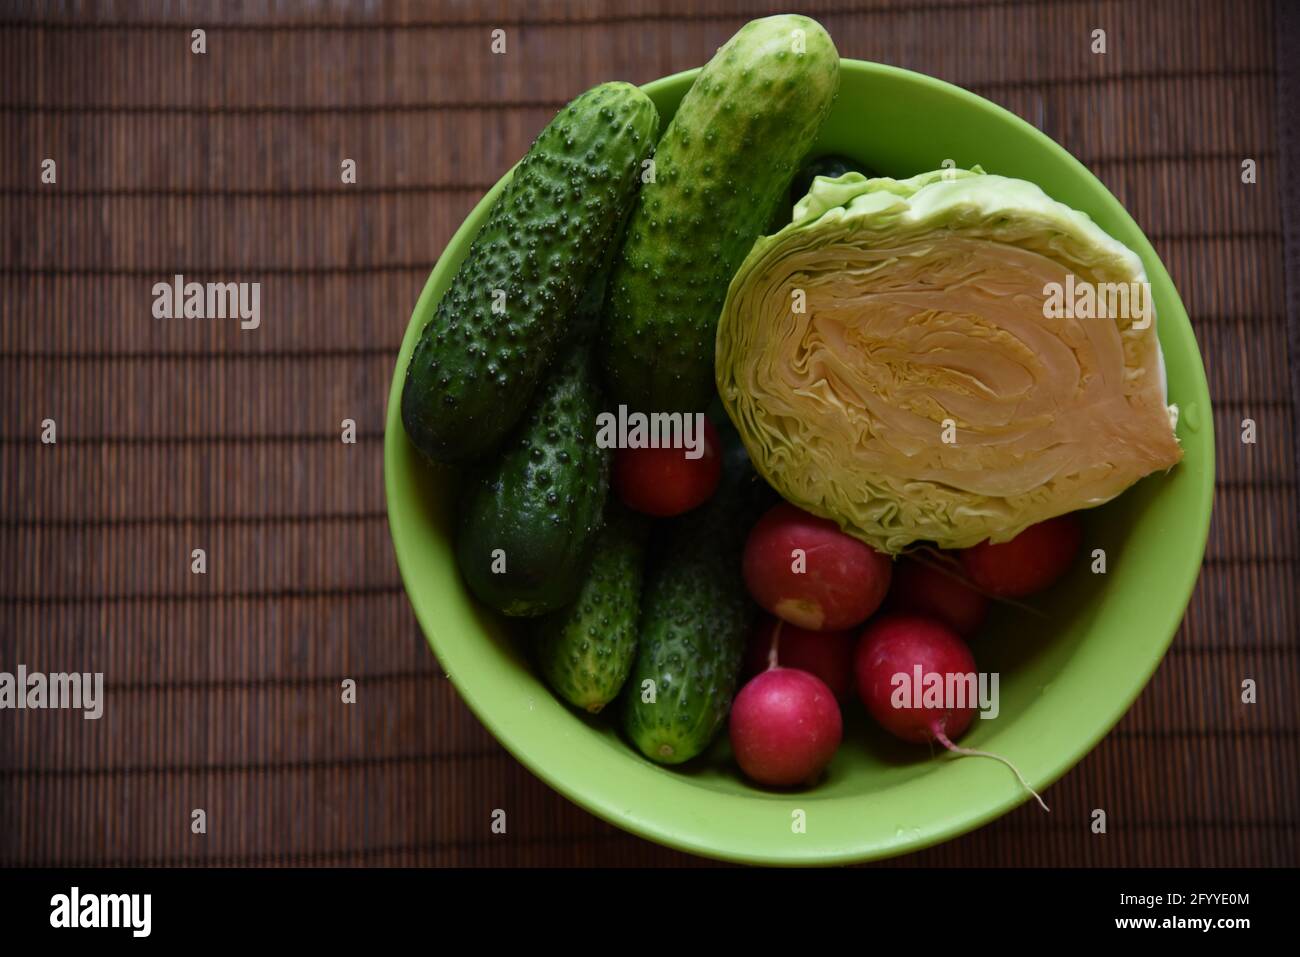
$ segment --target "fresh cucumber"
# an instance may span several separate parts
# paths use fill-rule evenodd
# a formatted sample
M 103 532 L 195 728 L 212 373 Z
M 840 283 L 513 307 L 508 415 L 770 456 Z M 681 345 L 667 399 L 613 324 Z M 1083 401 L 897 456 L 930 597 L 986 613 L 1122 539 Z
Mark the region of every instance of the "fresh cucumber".
M 784 200 L 798 165 L 812 146 L 839 86 L 839 57 L 829 35 L 814 19 L 796 15 L 780 15 L 750 22 L 720 48 L 696 79 L 656 147 L 654 182 L 646 182 L 638 196 L 610 282 L 602 361 L 612 401 L 640 411 L 693 411 L 705 408 L 714 390 L 714 341 L 717 321 L 734 272 Z
M 564 336 L 578 301 L 626 219 L 658 130 L 658 112 L 643 92 L 627 83 L 606 83 L 587 91 L 563 109 L 539 135 L 492 206 L 469 251 L 420 336 L 410 360 L 402 396 L 402 419 L 409 438 L 420 451 L 438 462 L 457 463 L 479 458 L 498 447 L 521 417 Z
M 597 447 L 595 419 L 602 405 L 588 349 L 576 349 L 556 365 L 540 388 L 522 423 L 497 455 L 473 469 L 461 508 L 456 550 L 461 572 L 472 593 L 484 603 L 510 616 L 535 616 L 553 611 L 573 601 L 584 580 L 594 541 L 600 528 L 608 489 L 609 451 Z
M 611 503 L 606 524 L 597 538 L 588 576 L 573 604 L 540 620 L 538 629 L 536 651 L 540 673 L 562 699 L 579 708 L 595 714 L 618 695 L 635 660 L 647 525 L 641 517 Z
M 753 470 L 733 429 L 722 429 L 724 445 L 723 480 L 711 501 L 671 522 L 656 552 L 643 597 L 637 660 L 627 684 L 623 724 L 628 737 L 645 756 L 662 764 L 680 764 L 696 756 L 707 747 L 727 719 L 738 676 L 744 647 L 753 623 L 755 607 L 748 596 L 742 575 L 742 551 L 749 529 L 775 496 Z

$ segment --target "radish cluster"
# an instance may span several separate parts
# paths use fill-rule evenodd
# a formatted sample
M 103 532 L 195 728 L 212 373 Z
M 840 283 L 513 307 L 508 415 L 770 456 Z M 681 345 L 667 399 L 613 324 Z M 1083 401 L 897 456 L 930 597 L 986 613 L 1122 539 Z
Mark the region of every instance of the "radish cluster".
M 755 631 L 745 661 L 745 684 L 733 703 L 729 726 L 732 749 L 743 773 L 758 784 L 779 788 L 815 784 L 831 762 L 844 734 L 842 708 L 850 706 L 855 692 L 870 716 L 894 737 L 915 744 L 939 744 L 955 753 L 1001 758 L 954 744 L 976 717 L 974 703 L 899 698 L 900 675 L 975 676 L 977 663 L 968 643 L 985 621 L 991 600 L 1023 598 L 1048 588 L 1069 570 L 1082 544 L 1082 525 L 1076 515 L 1064 515 L 1032 527 L 1004 544 L 984 543 L 957 553 L 927 552 L 893 561 L 839 530 L 834 524 L 782 502 L 763 516 L 750 533 L 743 561 L 744 578 L 754 600 L 769 613 Z

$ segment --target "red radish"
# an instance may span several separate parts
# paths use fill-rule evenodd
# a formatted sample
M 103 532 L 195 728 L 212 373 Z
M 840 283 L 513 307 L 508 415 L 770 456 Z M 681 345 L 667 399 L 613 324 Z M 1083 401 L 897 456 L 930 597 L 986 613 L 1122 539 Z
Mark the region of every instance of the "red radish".
M 697 507 L 713 496 L 721 476 L 720 440 L 716 428 L 704 417 L 703 454 L 697 459 L 688 458 L 686 448 L 619 448 L 613 456 L 612 483 L 620 500 L 633 510 L 658 517 L 676 516 Z
M 746 776 L 758 783 L 770 786 L 785 787 L 814 783 L 834 756 L 842 738 L 842 720 L 840 710 L 830 689 L 818 678 L 807 672 L 790 668 L 774 667 L 751 679 L 741 690 L 733 703 L 729 721 L 730 740 L 738 763 Z
M 891 559 L 841 531 L 833 522 L 812 515 L 784 502 L 771 509 L 756 523 L 747 540 L 743 562 L 744 577 L 750 593 L 761 607 L 791 624 L 814 631 L 834 631 L 855 627 L 876 611 L 890 588 Z
M 1076 514 L 1066 514 L 1031 526 L 1007 542 L 996 544 L 985 542 L 962 551 L 960 557 L 967 575 L 976 586 L 995 596 L 1009 598 L 1023 598 L 1041 591 L 1055 583 L 1070 567 L 1081 546 L 1083 534 L 1082 523 Z
M 933 619 L 906 613 L 884 615 L 871 623 L 863 632 L 855 657 L 855 669 L 859 694 L 868 711 L 887 731 L 905 741 L 916 743 L 937 742 L 948 750 L 960 755 L 989 757 L 1006 764 L 1046 811 L 1047 806 L 1010 761 L 995 754 L 957 746 L 952 739 L 960 737 L 969 727 L 975 715 L 974 706 L 959 707 L 955 701 L 943 701 L 937 706 L 915 705 L 910 693 L 917 678 L 933 674 L 942 676 L 976 674 L 975 661 L 968 647 L 949 627 Z M 907 684 L 898 676 L 907 676 Z
M 855 655 L 855 671 L 859 695 L 873 718 L 895 736 L 912 743 L 923 743 L 938 739 L 941 734 L 958 737 L 968 728 L 975 714 L 974 707 L 954 708 L 895 707 L 895 675 L 905 675 L 910 682 L 918 665 L 923 676 L 933 673 L 941 675 L 975 673 L 975 662 L 968 648 L 950 628 L 936 620 L 916 615 L 900 613 L 882 616 L 871 623 L 863 633 Z
M 939 567 L 922 558 L 903 558 L 896 564 L 887 606 L 891 611 L 910 612 L 930 616 L 942 621 L 962 637 L 968 638 L 978 631 L 987 616 L 989 600 L 982 594 L 963 581 L 961 569 Z
M 763 616 L 747 648 L 745 675 L 751 676 L 768 669 L 773 648 L 777 650 L 776 665 L 809 672 L 825 683 L 840 702 L 848 701 L 853 691 L 853 663 L 857 636 L 853 631 L 814 632 L 799 628 L 769 616 Z

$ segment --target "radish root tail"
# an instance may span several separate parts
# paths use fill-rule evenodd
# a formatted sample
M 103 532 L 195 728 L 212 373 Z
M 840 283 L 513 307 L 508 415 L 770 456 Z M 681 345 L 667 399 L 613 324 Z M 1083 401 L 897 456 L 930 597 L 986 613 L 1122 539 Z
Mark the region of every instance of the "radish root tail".
M 1044 811 L 1050 813 L 1050 809 L 1045 803 L 1042 798 L 1029 784 L 1015 765 L 1009 760 L 997 754 L 958 746 L 953 743 L 942 730 L 935 728 L 933 732 L 937 740 L 948 750 L 959 755 L 992 758 L 1002 763 L 1012 770 L 1021 784 L 1037 801 Z
M 768 671 L 778 667 L 778 649 L 781 630 L 784 623 L 782 619 L 777 619 L 773 632 L 768 654 Z

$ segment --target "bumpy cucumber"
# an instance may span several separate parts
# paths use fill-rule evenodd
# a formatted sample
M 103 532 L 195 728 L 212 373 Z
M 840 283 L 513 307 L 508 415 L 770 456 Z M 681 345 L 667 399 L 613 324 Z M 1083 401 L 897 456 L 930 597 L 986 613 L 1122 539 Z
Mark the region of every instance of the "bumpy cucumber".
M 644 755 L 661 764 L 680 764 L 698 755 L 708 746 L 726 720 L 734 693 L 746 640 L 751 630 L 755 611 L 742 579 L 742 550 L 750 527 L 775 496 L 751 468 L 734 430 L 721 429 L 724 443 L 724 475 L 716 495 L 707 504 L 673 521 L 658 548 L 643 594 L 638 656 L 627 686 L 623 723 L 628 737 Z
M 635 660 L 645 544 L 648 528 L 641 517 L 611 504 L 606 524 L 597 538 L 588 576 L 573 604 L 540 620 L 536 648 L 539 671 L 560 697 L 579 708 L 595 714 L 618 695 Z
M 642 411 L 690 411 L 704 409 L 714 391 L 714 334 L 729 282 L 744 257 L 783 202 L 792 179 L 830 109 L 839 81 L 839 58 L 830 37 L 816 21 L 797 15 L 780 15 L 750 22 L 718 50 L 694 82 L 656 148 L 654 182 L 644 184 L 629 220 L 622 250 L 611 277 L 602 361 L 612 400 Z
M 658 129 L 657 109 L 641 91 L 626 83 L 605 83 L 581 95 L 561 111 L 540 134 L 489 211 L 487 219 L 422 333 L 411 357 L 402 396 L 402 421 L 414 445 L 433 460 L 451 463 L 476 459 L 495 449 L 518 422 L 567 329 L 575 306 L 627 217 Z
M 535 616 L 553 611 L 572 601 L 583 583 L 607 496 L 610 452 L 597 447 L 595 419 L 602 406 L 588 349 L 574 349 L 544 380 L 522 423 L 499 453 L 473 470 L 461 509 L 456 549 L 461 571 L 472 593 L 484 603 L 510 616 Z

